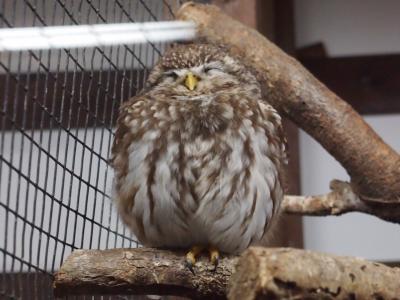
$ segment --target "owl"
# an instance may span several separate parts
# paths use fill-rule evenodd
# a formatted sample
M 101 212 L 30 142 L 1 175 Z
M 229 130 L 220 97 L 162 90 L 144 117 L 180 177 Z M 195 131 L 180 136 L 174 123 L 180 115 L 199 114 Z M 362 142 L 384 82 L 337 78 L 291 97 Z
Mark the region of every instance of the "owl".
M 160 60 L 149 75 L 147 86 L 142 92 L 123 104 L 120 109 L 112 152 L 111 162 L 115 171 L 114 186 L 114 198 L 122 219 L 144 246 L 187 249 L 186 264 L 192 272 L 198 254 L 207 250 L 212 264 L 216 267 L 221 253 L 238 254 L 251 245 L 265 239 L 280 211 L 280 204 L 283 198 L 283 168 L 286 161 L 285 139 L 279 114 L 262 95 L 260 86 L 255 77 L 239 60 L 231 57 L 223 47 L 208 44 L 194 43 L 173 46 Z

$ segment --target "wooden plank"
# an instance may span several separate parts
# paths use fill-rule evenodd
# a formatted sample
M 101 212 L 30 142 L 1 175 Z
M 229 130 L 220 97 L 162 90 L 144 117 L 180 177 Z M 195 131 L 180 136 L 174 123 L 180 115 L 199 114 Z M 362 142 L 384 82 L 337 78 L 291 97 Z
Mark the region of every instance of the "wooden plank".
M 284 51 L 289 54 L 293 54 L 295 51 L 295 38 L 294 15 L 294 5 L 293 0 L 274 0 L 274 10 L 275 14 L 274 23 L 274 43 L 278 45 Z
M 259 0 L 256 5 L 257 27 L 256 27 L 258 31 L 268 38 L 273 41 L 275 40 L 276 31 L 275 24 L 276 19 L 275 14 L 275 0 L 266 0 L 268 1 Z
M 379 55 L 375 56 L 342 57 L 334 58 L 304 58 L 300 59 L 302 64 L 333 91 L 349 103 L 361 114 L 383 114 L 400 113 L 400 55 Z
M 295 56 L 296 54 L 297 59 L 319 58 L 326 57 L 328 56 L 327 51 L 325 45 L 321 42 L 317 42 L 317 43 L 309 45 L 310 46 L 303 47 L 296 49 Z
M 273 8 L 274 14 L 273 27 L 274 25 L 274 34 L 273 41 L 283 50 L 287 53 L 293 55 L 295 52 L 295 38 L 294 15 L 294 5 L 293 0 L 274 0 Z M 299 129 L 293 123 L 286 119 L 285 118 L 283 124 L 287 135 L 289 162 L 286 173 L 287 177 L 287 188 L 286 193 L 291 194 L 301 194 L 300 178 L 299 135 Z M 303 239 L 302 218 L 298 216 L 285 216 L 284 220 L 284 224 L 281 225 L 281 232 L 280 239 L 284 239 L 278 243 L 283 243 L 288 246 L 302 248 L 303 246 Z

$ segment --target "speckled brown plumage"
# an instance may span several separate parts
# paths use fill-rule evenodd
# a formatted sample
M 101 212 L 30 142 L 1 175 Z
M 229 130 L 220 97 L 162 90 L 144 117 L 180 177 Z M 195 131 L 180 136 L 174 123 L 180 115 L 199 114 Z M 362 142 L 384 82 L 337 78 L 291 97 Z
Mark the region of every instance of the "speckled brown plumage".
M 225 252 L 238 253 L 264 238 L 277 215 L 283 195 L 282 182 L 282 169 L 286 159 L 285 150 L 285 140 L 282 129 L 280 116 L 268 103 L 267 99 L 262 99 L 259 85 L 253 75 L 238 61 L 230 57 L 219 47 L 203 44 L 189 44 L 176 46 L 166 53 L 150 74 L 147 89 L 122 105 L 117 123 L 117 130 L 112 152 L 112 164 L 115 170 L 114 194 L 116 203 L 124 221 L 144 245 L 159 247 L 185 248 L 195 245 L 214 246 Z M 195 89 L 191 90 L 184 84 L 189 72 L 195 75 L 197 84 Z
M 174 69 L 189 68 L 202 65 L 211 61 L 215 61 L 219 60 L 223 58 L 223 53 L 221 53 L 220 49 L 208 44 L 189 44 L 184 47 L 180 46 L 176 47 L 169 55 L 164 57 L 161 63 L 162 68 L 166 70 L 170 69 Z

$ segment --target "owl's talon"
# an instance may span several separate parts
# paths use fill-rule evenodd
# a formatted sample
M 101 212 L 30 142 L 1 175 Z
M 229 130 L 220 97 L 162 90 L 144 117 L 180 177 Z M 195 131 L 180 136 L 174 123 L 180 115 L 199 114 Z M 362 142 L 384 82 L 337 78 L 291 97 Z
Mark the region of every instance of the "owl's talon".
M 186 255 L 185 262 L 185 266 L 191 271 L 193 275 L 195 275 L 194 268 L 196 261 L 196 257 L 202 252 L 203 248 L 204 247 L 199 246 L 195 246 L 190 249 L 190 250 Z
M 214 267 L 212 270 L 214 273 L 216 271 L 219 264 L 219 258 L 217 258 L 211 263 L 215 266 Z
M 190 270 L 193 275 L 195 275 L 194 268 L 193 269 L 194 265 L 194 264 L 186 258 L 185 262 L 185 266 Z
M 220 255 L 218 249 L 217 249 L 214 247 L 209 247 L 208 249 L 210 257 L 210 260 L 214 267 L 213 269 L 214 273 L 217 269 L 219 262 Z

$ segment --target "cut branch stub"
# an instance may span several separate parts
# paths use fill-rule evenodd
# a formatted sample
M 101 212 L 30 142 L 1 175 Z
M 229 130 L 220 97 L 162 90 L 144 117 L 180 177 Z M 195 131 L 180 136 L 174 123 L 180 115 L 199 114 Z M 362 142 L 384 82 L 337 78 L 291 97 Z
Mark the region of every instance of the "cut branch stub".
M 199 36 L 212 43 L 225 45 L 232 55 L 240 57 L 242 61 L 254 71 L 262 86 L 265 97 L 274 107 L 284 114 L 313 137 L 345 167 L 351 178 L 354 189 L 364 201 L 394 203 L 400 204 L 400 155 L 387 145 L 352 108 L 313 76 L 297 61 L 285 53 L 256 31 L 234 20 L 220 11 L 216 6 L 187 3 L 178 11 L 177 18 L 184 20 L 191 20 L 197 23 Z
M 228 298 L 233 300 L 274 299 L 333 299 L 337 300 L 346 299 L 400 299 L 400 269 L 387 267 L 381 264 L 366 261 L 362 259 L 347 257 L 343 257 L 289 248 L 250 248 L 240 257 L 235 271 L 230 281 Z

